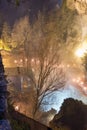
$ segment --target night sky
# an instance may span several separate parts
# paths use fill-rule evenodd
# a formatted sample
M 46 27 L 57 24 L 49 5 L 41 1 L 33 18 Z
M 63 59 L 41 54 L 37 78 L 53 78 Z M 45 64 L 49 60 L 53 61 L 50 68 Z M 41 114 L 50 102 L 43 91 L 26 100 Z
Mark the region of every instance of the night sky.
M 32 19 L 34 19 L 34 17 L 37 17 L 38 11 L 42 11 L 44 8 L 48 11 L 49 11 L 56 7 L 57 3 L 60 7 L 61 6 L 62 0 L 25 0 L 25 2 L 21 3 L 20 4 L 18 7 L 11 3 L 9 3 L 5 0 L 0 0 L 0 11 L 3 15 L 4 20 L 11 24 L 14 24 L 15 20 L 20 19 L 18 18 L 22 17 L 26 15 L 29 15 L 32 23 Z

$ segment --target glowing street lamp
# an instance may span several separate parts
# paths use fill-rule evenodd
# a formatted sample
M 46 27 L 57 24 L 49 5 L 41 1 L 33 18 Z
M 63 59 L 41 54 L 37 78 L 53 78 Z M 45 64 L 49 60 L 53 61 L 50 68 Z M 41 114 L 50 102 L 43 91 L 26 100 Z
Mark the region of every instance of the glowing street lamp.
M 15 106 L 15 110 L 18 111 L 19 110 L 19 106 L 17 106 L 19 105 Z
M 80 48 L 76 51 L 75 55 L 76 53 L 76 56 L 81 57 L 83 57 L 85 52 L 86 51 Z
M 86 42 L 82 42 L 84 43 L 76 50 L 75 55 L 80 58 L 80 57 L 84 57 L 85 52 L 86 54 L 87 48 L 87 43 Z

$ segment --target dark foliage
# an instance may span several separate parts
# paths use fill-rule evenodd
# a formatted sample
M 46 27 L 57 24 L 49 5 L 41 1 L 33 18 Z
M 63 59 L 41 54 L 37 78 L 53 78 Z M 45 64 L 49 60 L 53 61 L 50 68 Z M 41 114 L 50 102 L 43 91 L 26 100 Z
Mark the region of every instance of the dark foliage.
M 81 101 L 75 100 L 71 98 L 65 100 L 64 101 L 58 114 L 56 115 L 55 116 L 53 120 L 52 120 L 50 124 L 55 126 L 58 127 L 59 127 L 59 124 L 61 124 L 61 126 L 67 126 L 72 130 L 84 130 L 86 129 L 87 119 L 87 106 L 82 103 Z
M 17 119 L 17 117 L 16 118 L 14 116 L 15 115 L 15 111 L 12 105 L 8 103 L 8 109 L 9 111 L 8 112 L 9 112 L 9 115 L 8 116 L 9 116 L 10 124 L 11 124 L 11 128 L 12 128 L 12 130 L 30 130 L 30 125 L 25 121 L 22 118 L 20 119 L 19 118 Z M 16 115 L 17 116 L 17 115 Z

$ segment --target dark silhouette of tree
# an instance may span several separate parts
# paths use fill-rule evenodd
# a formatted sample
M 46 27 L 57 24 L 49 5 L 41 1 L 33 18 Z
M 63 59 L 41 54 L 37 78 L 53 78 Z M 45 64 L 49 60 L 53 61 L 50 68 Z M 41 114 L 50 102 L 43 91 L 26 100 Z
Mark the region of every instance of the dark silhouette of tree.
M 67 126 L 71 129 L 69 130 L 84 130 L 86 129 L 87 119 L 87 111 L 86 113 L 87 109 L 87 106 L 82 103 L 81 101 L 75 100 L 71 98 L 67 99 L 65 99 L 58 114 L 56 114 L 54 118 L 51 122 L 50 124 L 52 125 L 50 126 L 54 126 L 59 127 L 60 123 L 62 128 L 62 126 Z

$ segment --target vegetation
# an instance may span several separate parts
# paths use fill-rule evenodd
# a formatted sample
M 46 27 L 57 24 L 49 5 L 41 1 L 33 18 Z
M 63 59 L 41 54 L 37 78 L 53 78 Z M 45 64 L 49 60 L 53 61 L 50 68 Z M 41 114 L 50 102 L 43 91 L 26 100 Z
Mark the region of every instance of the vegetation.
M 55 115 L 54 118 L 50 123 L 50 124 L 53 129 L 53 130 L 58 129 L 58 130 L 64 127 L 64 130 L 65 130 L 65 128 L 66 126 L 66 129 L 75 130 L 86 130 L 87 118 L 87 106 L 82 103 L 81 101 L 75 100 L 71 98 L 65 100 L 64 101 L 58 114 Z
M 21 124 L 21 120 L 19 121 L 18 121 L 14 119 L 10 119 L 10 122 L 12 130 L 26 130 L 24 129 L 29 130 L 30 130 L 29 125 L 24 122 L 25 123 L 22 122 Z
M 29 18 L 27 17 L 20 19 L 14 26 L 12 32 L 12 42 L 11 44 L 13 52 L 15 52 L 14 50 L 18 51 L 18 52 L 22 49 L 24 52 L 24 56 L 23 63 L 24 67 L 26 67 L 26 71 L 24 72 L 28 77 L 30 79 L 32 88 L 35 91 L 31 91 L 35 94 L 32 94 L 33 106 L 33 117 L 39 109 L 42 103 L 44 98 L 49 94 L 60 89 L 61 88 L 65 86 L 66 80 L 64 71 L 62 67 L 59 67 L 60 63 L 60 55 L 59 53 L 61 46 L 57 41 L 56 38 L 57 38 L 57 34 L 53 32 L 53 24 L 51 28 L 50 29 L 48 23 L 51 24 L 49 20 L 47 23 L 46 17 L 41 14 L 39 14 L 38 17 L 38 19 L 33 26 L 32 28 L 29 23 Z M 26 66 L 25 64 L 25 57 L 27 59 Z M 53 34 L 54 36 L 54 37 L 52 36 Z M 20 34 L 19 32 L 20 29 Z
M 66 5 L 66 1 L 64 1 L 64 3 L 61 9 L 57 8 L 56 8 L 47 14 L 47 16 L 45 12 L 41 13 L 39 12 L 37 20 L 36 20 L 32 26 L 31 25 L 28 16 L 23 17 L 16 21 L 11 29 L 10 28 L 8 24 L 6 23 L 3 24 L 1 38 L 3 42 L 3 49 L 7 48 L 7 49 L 11 51 L 10 53 L 17 56 L 22 53 L 22 61 L 23 59 L 22 66 L 25 68 L 23 74 L 27 76 L 30 81 L 29 84 L 31 85 L 30 92 L 25 95 L 22 94 L 24 93 L 20 93 L 17 97 L 16 95 L 19 93 L 14 92 L 14 95 L 15 101 L 22 101 L 29 105 L 31 104 L 32 116 L 32 117 L 37 118 L 37 112 L 41 109 L 41 105 L 45 103 L 43 98 L 47 98 L 48 95 L 53 93 L 54 92 L 59 90 L 65 86 L 66 82 L 66 70 L 62 64 L 64 63 L 64 60 L 71 60 L 72 64 L 73 63 L 74 55 L 73 57 L 74 47 L 80 42 L 81 38 L 80 24 L 77 18 L 77 14 L 75 10 L 70 10 Z M 16 4 L 19 5 L 20 0 L 16 0 Z M 8 0 L 8 2 L 13 2 L 12 0 Z M 26 103 L 25 99 L 27 99 Z
M 11 126 L 12 130 L 30 130 L 30 127 L 28 123 L 21 118 L 22 119 L 20 119 L 16 117 L 17 118 L 14 117 L 15 111 L 13 107 L 9 102 L 8 104 L 9 116 L 8 120 L 9 119 Z M 16 116 L 17 116 L 17 115 L 16 114 Z
M 78 33 L 79 26 L 80 25 L 75 22 L 76 18 L 76 12 L 74 11 L 69 10 L 66 6 L 66 4 L 64 4 L 61 10 L 57 8 L 51 12 L 49 12 L 49 17 L 46 16 L 45 13 L 40 13 L 38 14 L 38 18 L 33 25 L 33 26 L 30 25 L 28 16 L 22 18 L 15 23 L 12 30 L 11 36 L 12 42 L 11 41 L 12 53 L 13 53 L 21 51 L 24 52 L 23 59 L 23 64 L 24 68 L 26 65 L 26 70 L 24 73 L 27 75 L 31 82 L 31 85 L 34 91 L 31 92 L 33 92 L 32 97 L 33 103 L 34 103 L 32 107 L 33 111 L 32 115 L 35 116 L 35 115 L 40 108 L 44 98 L 49 94 L 55 91 L 58 91 L 59 89 L 64 87 L 66 82 L 66 73 L 63 67 L 60 67 L 60 66 L 66 58 L 67 56 L 71 54 L 72 58 L 72 63 L 74 57 L 72 55 L 74 48 L 75 45 L 79 43 L 81 32 L 79 31 Z M 25 59 L 27 59 L 27 61 L 25 64 Z M 73 19 L 73 21 L 70 20 Z M 70 59 L 71 61 L 71 56 Z

